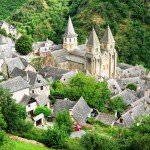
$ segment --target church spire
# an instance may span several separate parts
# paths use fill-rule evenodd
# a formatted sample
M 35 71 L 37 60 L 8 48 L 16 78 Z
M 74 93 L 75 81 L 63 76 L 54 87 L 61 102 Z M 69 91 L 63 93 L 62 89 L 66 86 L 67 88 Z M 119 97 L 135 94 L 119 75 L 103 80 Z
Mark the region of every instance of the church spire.
M 70 15 L 69 17 L 67 27 L 65 32 L 64 37 L 69 37 L 70 38 L 78 36 L 77 35 L 75 32 L 72 22 L 71 17 L 70 19 Z
M 102 43 L 115 43 L 115 41 L 109 26 L 108 24 L 106 31 L 105 29 L 105 32 L 101 40 Z
M 94 46 L 92 47 L 96 46 L 99 46 L 100 44 L 99 40 L 95 31 L 94 26 L 93 28 L 88 39 L 87 44 L 89 46 Z

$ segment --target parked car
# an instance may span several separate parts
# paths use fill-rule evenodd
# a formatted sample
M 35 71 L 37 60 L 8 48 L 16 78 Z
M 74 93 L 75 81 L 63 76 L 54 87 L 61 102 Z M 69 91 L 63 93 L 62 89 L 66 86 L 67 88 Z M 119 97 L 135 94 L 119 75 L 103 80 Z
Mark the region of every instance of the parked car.
M 77 123 L 74 127 L 74 130 L 77 131 L 81 130 L 82 128 L 82 126 L 78 124 Z

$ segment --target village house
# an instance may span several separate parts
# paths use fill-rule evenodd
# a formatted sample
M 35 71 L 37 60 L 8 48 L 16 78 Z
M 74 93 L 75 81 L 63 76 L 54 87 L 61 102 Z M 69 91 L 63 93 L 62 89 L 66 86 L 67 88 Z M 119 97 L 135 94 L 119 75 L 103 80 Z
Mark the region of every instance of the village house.
M 20 69 L 25 71 L 29 71 L 36 72 L 36 69 L 24 59 L 20 57 L 13 57 L 15 58 L 10 58 L 4 59 L 4 62 L 2 66 L 2 72 L 3 76 L 7 79 L 11 77 L 11 74 L 16 67 Z
M 75 124 L 79 124 L 83 126 L 87 124 L 86 123 L 87 117 L 90 117 L 91 115 L 92 109 L 88 106 L 86 102 L 83 98 L 82 96 L 77 102 L 68 100 L 69 99 L 60 100 L 56 100 L 55 105 L 54 103 L 54 108 L 52 116 L 53 114 L 54 118 L 56 114 L 65 109 L 68 110 L 72 119 Z
M 16 103 L 19 103 L 24 95 L 24 94 L 29 95 L 29 90 L 30 86 L 28 82 L 25 81 L 22 77 L 18 76 L 19 77 L 16 77 L 12 79 L 8 79 L 8 80 L 1 83 L 0 82 L 0 86 L 1 86 L 10 90 L 11 93 L 13 98 L 16 100 Z
M 111 78 L 116 78 L 117 53 L 115 47 L 115 41 L 109 26 L 107 28 L 104 34 L 104 35 L 100 41 L 99 40 L 96 33 L 94 28 L 93 28 L 87 41 L 86 44 L 80 45 L 77 44 L 77 38 L 78 36 L 75 31 L 70 17 L 69 16 L 68 24 L 64 35 L 63 36 L 63 47 L 60 49 L 51 51 L 48 56 L 43 58 L 44 65 L 50 65 L 64 69 L 71 70 L 76 70 L 81 71 L 88 70 L 90 74 L 94 75 L 95 76 L 99 76 Z
M 31 116 L 33 116 L 35 109 L 39 106 L 45 106 L 50 109 L 50 101 L 48 97 L 45 93 L 40 94 L 42 95 L 34 95 L 36 94 L 32 95 L 33 94 L 28 95 L 24 95 L 20 102 L 18 102 L 26 108 L 26 110 L 27 114 Z

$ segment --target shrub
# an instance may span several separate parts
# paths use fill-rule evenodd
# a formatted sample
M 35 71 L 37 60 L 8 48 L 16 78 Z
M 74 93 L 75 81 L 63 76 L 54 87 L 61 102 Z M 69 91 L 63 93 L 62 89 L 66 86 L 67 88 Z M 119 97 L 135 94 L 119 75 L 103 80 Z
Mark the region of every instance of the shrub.
M 43 113 L 46 118 L 51 114 L 51 110 L 45 106 L 44 107 L 42 106 L 38 106 L 35 111 L 34 114 L 34 115 L 38 115 L 42 113 Z
M 137 85 L 133 83 L 129 83 L 131 84 L 128 84 L 126 88 L 128 88 L 128 89 L 136 91 L 137 87 Z
M 54 104 L 56 100 L 56 98 L 54 96 L 50 95 L 49 96 L 51 103 L 52 104 Z

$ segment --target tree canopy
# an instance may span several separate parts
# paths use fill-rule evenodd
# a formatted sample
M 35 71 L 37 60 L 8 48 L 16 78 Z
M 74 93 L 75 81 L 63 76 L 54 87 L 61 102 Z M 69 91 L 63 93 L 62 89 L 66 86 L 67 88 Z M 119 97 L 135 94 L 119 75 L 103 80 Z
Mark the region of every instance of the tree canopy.
M 32 42 L 31 37 L 30 39 L 27 35 L 23 35 L 18 39 L 16 41 L 15 48 L 17 52 L 18 52 L 23 55 L 25 55 L 31 52 L 32 52 Z
M 44 106 L 39 106 L 35 109 L 34 114 L 34 115 L 38 115 L 42 113 L 43 113 L 46 118 L 51 114 L 51 110 L 45 106 L 43 107 Z
M 64 90 L 65 96 L 71 100 L 75 100 L 74 101 L 78 100 L 82 95 L 84 99 L 85 99 L 89 106 L 98 109 L 100 111 L 104 111 L 107 100 L 109 100 L 111 94 L 107 86 L 106 82 L 102 82 L 96 81 L 96 79 L 95 78 L 91 76 L 87 76 L 83 73 L 79 73 L 71 79 L 69 83 L 65 88 Z

